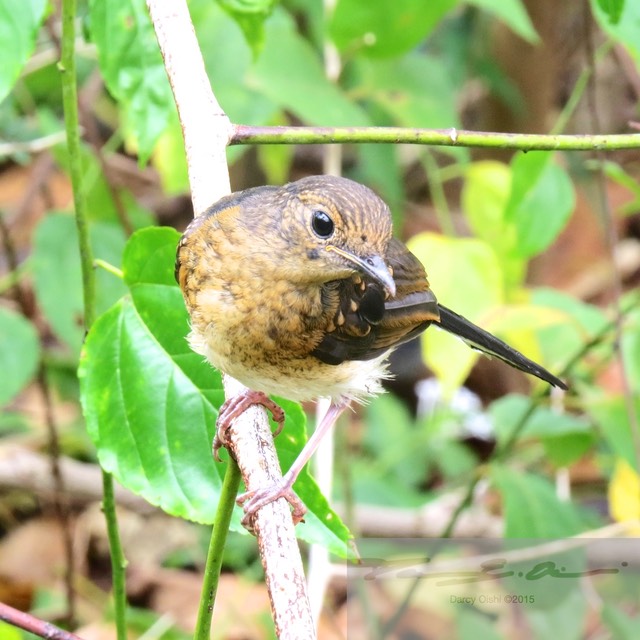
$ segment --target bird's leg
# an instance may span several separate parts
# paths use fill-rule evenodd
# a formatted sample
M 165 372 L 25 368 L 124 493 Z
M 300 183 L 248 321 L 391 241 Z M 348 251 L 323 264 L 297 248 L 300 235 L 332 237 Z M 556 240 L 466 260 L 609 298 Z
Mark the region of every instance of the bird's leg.
M 253 405 L 263 405 L 272 415 L 273 419 L 278 425 L 273 434 L 274 438 L 280 433 L 284 425 L 285 415 L 281 407 L 262 392 L 250 390 L 247 390 L 225 401 L 220 408 L 216 424 L 216 433 L 213 441 L 212 450 L 214 458 L 220 462 L 219 452 L 220 447 L 227 446 L 229 442 L 227 433 L 234 420 L 240 415 L 249 407 Z
M 292 489 L 293 485 L 302 469 L 312 456 L 325 434 L 333 427 L 339 417 L 349 404 L 348 400 L 333 402 L 298 456 L 290 468 L 280 481 L 272 485 L 266 487 L 248 491 L 237 498 L 238 505 L 243 506 L 245 515 L 241 523 L 252 531 L 252 519 L 260 508 L 280 498 L 285 498 L 293 508 L 292 515 L 295 525 L 300 522 L 306 512 L 306 508 Z

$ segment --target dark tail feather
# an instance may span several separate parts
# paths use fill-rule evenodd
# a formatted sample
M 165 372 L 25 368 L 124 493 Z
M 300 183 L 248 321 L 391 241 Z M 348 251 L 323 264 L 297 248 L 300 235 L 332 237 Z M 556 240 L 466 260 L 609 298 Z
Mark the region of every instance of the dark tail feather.
M 526 373 L 531 374 L 547 382 L 552 385 L 566 390 L 568 388 L 564 382 L 550 373 L 545 369 L 488 332 L 475 325 L 463 317 L 439 304 L 440 318 L 439 327 L 461 338 L 473 348 L 491 356 L 497 357 L 513 367 Z

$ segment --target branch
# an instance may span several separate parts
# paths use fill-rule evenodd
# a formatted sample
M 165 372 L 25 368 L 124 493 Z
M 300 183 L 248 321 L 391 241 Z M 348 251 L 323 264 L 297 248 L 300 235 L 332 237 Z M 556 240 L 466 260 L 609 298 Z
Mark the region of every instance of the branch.
M 48 622 L 39 619 L 27 613 L 18 610 L 3 603 L 0 603 L 0 620 L 18 628 L 22 629 L 47 640 L 82 640 L 79 636 L 58 627 Z
M 251 144 L 325 144 L 366 143 L 415 144 L 439 146 L 462 146 L 466 147 L 511 149 L 527 151 L 538 150 L 574 151 L 581 150 L 615 150 L 640 148 L 640 133 L 601 135 L 578 135 L 522 134 L 468 131 L 455 129 L 428 129 L 393 127 L 323 127 L 281 126 L 277 127 L 234 125 L 230 145 Z
M 185 0 L 146 0 L 176 101 L 184 137 L 194 209 L 197 215 L 221 197 L 231 191 L 226 158 L 226 148 L 234 129 L 212 93 Z M 278 638 L 309 640 L 315 637 L 306 591 L 301 557 L 288 504 L 282 499 L 261 509 L 257 514 L 254 523 Z M 273 483 L 281 474 L 266 413 L 262 408 L 252 407 L 235 421 L 229 432 L 230 449 L 239 466 L 247 489 L 251 490 Z M 245 389 L 237 382 L 225 376 L 224 384 L 227 398 Z M 211 616 L 208 594 L 203 594 L 202 602 Z M 198 628 L 204 628 L 205 622 L 200 619 Z

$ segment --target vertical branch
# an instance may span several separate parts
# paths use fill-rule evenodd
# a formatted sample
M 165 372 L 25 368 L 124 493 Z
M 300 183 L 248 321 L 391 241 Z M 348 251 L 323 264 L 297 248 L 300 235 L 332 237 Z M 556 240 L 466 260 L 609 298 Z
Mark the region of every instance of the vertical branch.
M 235 129 L 215 98 L 211 89 L 185 0 L 146 0 L 176 103 L 184 137 L 195 215 L 203 213 L 212 203 L 231 191 L 226 158 L 226 148 Z M 305 586 L 303 568 L 289 507 L 283 498 L 260 509 L 253 520 L 266 579 L 276 631 L 280 639 L 310 640 L 315 637 Z M 228 432 L 229 449 L 239 468 L 248 491 L 274 483 L 282 477 L 265 409 L 253 406 L 235 420 Z M 215 548 L 213 540 L 207 562 L 205 588 L 201 598 L 198 625 L 199 634 L 209 625 L 213 607 L 210 597 L 211 572 L 216 570 L 211 564 L 220 553 L 221 537 Z M 228 376 L 224 376 L 225 393 L 228 398 L 242 392 L 244 387 Z M 233 473 L 232 460 L 227 475 Z
M 81 260 L 83 291 L 85 332 L 89 331 L 96 318 L 96 285 L 93 261 L 93 254 L 90 242 L 88 221 L 82 189 L 82 173 L 75 57 L 75 23 L 77 7 L 77 0 L 62 0 L 62 31 L 61 58 L 59 66 L 61 77 L 64 115 L 69 159 L 69 167 L 73 191 L 75 214 Z M 116 627 L 119 640 L 126 639 L 126 625 L 125 562 L 120 543 L 113 494 L 113 478 L 103 470 L 104 510 L 107 526 L 111 555 L 114 591 Z

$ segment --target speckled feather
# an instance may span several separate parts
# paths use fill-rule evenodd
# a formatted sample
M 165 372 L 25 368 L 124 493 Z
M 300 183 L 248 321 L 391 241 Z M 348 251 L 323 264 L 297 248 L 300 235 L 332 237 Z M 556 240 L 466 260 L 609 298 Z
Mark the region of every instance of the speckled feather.
M 176 272 L 191 318 L 190 345 L 219 369 L 231 375 L 250 388 L 298 400 L 326 397 L 362 400 L 380 391 L 379 379 L 387 375 L 384 361 L 389 350 L 416 334 L 439 315 L 421 263 L 399 242 L 391 239 L 391 215 L 385 203 L 364 186 L 342 178 L 318 176 L 279 187 L 257 187 L 224 198 L 189 225 L 179 245 Z M 330 243 L 360 256 L 381 255 L 393 271 L 397 286 L 396 297 L 385 300 L 383 286 L 326 248 Z M 335 231 L 329 242 L 318 238 L 311 227 L 311 214 L 319 209 L 327 212 L 334 219 Z
M 351 400 L 362 401 L 381 391 L 380 380 L 388 375 L 385 362 L 390 350 L 424 331 L 432 322 L 467 341 L 471 346 L 498 357 L 521 370 L 564 388 L 563 382 L 492 335 L 437 303 L 422 265 L 400 241 L 392 238 L 391 216 L 387 205 L 367 187 L 346 179 L 329 176 L 313 176 L 280 187 L 268 186 L 245 190 L 223 198 L 189 225 L 177 247 L 176 277 L 182 289 L 191 319 L 190 343 L 193 349 L 207 358 L 212 365 L 255 390 L 300 401 L 329 396 L 334 401 Z M 314 214 L 321 211 L 331 219 L 333 226 L 329 237 L 321 237 L 313 227 Z

